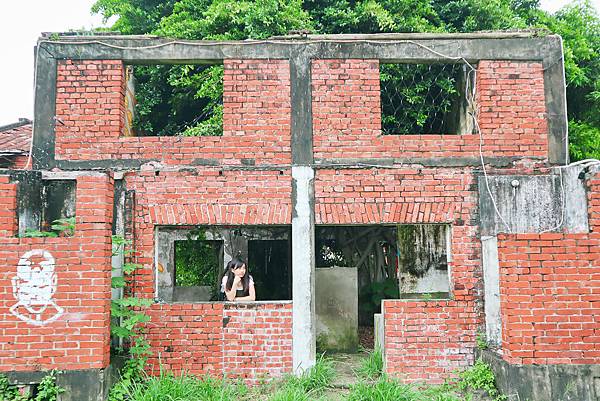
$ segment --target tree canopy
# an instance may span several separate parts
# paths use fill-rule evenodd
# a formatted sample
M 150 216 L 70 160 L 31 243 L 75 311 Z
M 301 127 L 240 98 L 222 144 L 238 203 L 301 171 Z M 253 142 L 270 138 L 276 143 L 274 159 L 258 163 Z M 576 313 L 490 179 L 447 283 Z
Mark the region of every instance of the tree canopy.
M 576 160 L 587 158 L 600 158 L 600 50 L 600 17 L 588 0 L 577 0 L 553 14 L 541 10 L 538 0 L 186 0 L 98 0 L 91 10 L 107 18 L 119 16 L 112 28 L 126 34 L 153 34 L 175 38 L 224 40 L 241 39 L 261 39 L 298 30 L 306 30 L 315 33 L 461 32 L 489 30 L 540 28 L 562 35 L 564 44 L 571 159 Z M 152 134 L 165 135 L 181 132 L 190 135 L 205 135 L 220 126 L 222 85 L 222 68 L 197 66 L 145 66 L 138 69 L 138 127 Z M 199 124 L 192 111 L 199 109 L 211 114 L 211 118 Z

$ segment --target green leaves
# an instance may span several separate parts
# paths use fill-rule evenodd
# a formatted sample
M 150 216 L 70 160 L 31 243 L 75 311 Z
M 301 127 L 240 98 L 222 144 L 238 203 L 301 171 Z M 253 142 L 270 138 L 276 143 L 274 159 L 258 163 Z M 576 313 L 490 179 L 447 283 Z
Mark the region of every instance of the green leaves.
M 569 121 L 569 150 L 571 161 L 576 161 L 591 158 L 600 159 L 600 127 L 595 126 L 583 122 Z
M 44 231 L 32 229 L 26 229 L 22 237 L 31 238 L 55 238 L 60 236 L 63 237 L 70 237 L 74 235 L 75 229 L 75 217 L 68 218 L 58 219 L 52 222 L 50 229 L 53 231 Z

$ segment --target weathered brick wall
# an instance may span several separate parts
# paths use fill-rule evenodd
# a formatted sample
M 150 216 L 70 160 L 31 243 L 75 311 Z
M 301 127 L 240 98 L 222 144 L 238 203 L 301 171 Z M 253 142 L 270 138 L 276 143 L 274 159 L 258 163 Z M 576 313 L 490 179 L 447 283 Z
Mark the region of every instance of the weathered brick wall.
M 379 76 L 379 64 L 377 60 L 315 60 L 312 65 L 313 115 L 314 150 L 315 158 L 380 158 L 384 157 L 405 158 L 468 157 L 479 157 L 479 135 L 464 132 L 459 135 L 439 135 L 444 133 L 435 133 L 420 135 L 381 135 L 381 114 Z M 484 141 L 483 154 L 490 157 L 507 156 L 547 159 L 548 143 L 544 95 L 543 69 L 541 63 L 481 61 L 477 68 L 477 103 L 480 126 Z
M 31 161 L 30 163 L 29 161 L 29 157 L 25 155 L 20 155 L 22 156 L 17 156 L 13 158 L 12 162 L 11 169 L 24 169 L 27 167 L 27 169 L 31 169 Z M 29 162 L 29 166 L 27 166 L 28 162 Z
M 73 237 L 46 238 L 27 238 L 5 237 L 0 238 L 0 357 L 0 371 L 25 371 L 103 368 L 109 364 L 109 340 L 111 253 L 111 234 L 113 187 L 112 180 L 105 175 L 99 174 L 94 176 L 82 176 L 77 179 L 76 202 L 76 230 Z M 40 261 L 49 261 L 48 252 L 55 262 L 56 291 L 51 298 L 55 304 L 44 303 L 33 306 L 40 314 L 29 312 L 23 305 L 17 306 L 14 289 L 27 289 L 27 283 L 22 280 L 12 281 L 16 278 L 18 262 L 28 251 L 39 250 L 39 255 L 31 257 L 32 266 L 38 269 Z M 35 294 L 44 293 L 39 287 Z M 50 273 L 46 277 L 52 282 Z
M 17 184 L 10 182 L 10 176 L 0 176 L 0 237 L 7 237 L 14 236 L 17 231 Z
M 355 224 L 368 223 L 372 224 L 391 223 L 447 223 L 457 221 L 468 222 L 477 212 L 477 197 L 472 169 L 426 168 L 407 167 L 395 169 L 319 169 L 316 174 L 315 184 L 316 210 L 316 224 Z
M 124 65 L 119 61 L 60 61 L 58 66 L 57 111 L 56 142 L 56 159 L 78 160 L 131 159 L 158 160 L 162 165 L 148 165 L 125 176 L 125 188 L 135 191 L 134 226 L 137 260 L 143 267 L 135 275 L 133 288 L 137 296 L 154 298 L 154 229 L 162 226 L 291 224 L 290 73 L 288 60 L 224 60 L 223 137 L 123 137 L 124 105 Z M 331 169 L 321 165 L 315 174 L 316 224 L 384 224 L 433 223 L 450 225 L 452 234 L 450 267 L 452 300 L 415 302 L 398 300 L 386 301 L 384 308 L 387 336 L 385 353 L 388 372 L 411 381 L 428 380 L 436 383 L 472 362 L 477 328 L 482 326 L 481 262 L 475 177 L 480 173 L 471 167 Z M 153 305 L 148 336 L 163 364 L 176 371 L 184 370 L 194 374 L 233 372 L 249 380 L 291 371 L 291 304 L 273 304 L 244 308 L 211 304 Z M 381 135 L 379 64 L 378 60 L 315 60 L 312 64 L 312 113 L 315 159 L 380 158 L 459 158 L 478 160 L 481 136 L 467 132 L 460 135 Z M 547 160 L 548 145 L 542 64 L 526 62 L 480 61 L 477 74 L 477 105 L 485 156 Z M 235 350 L 230 357 L 225 348 L 230 335 L 253 351 Z M 276 169 L 254 170 L 251 165 L 275 165 Z M 156 372 L 159 360 L 157 354 L 150 361 Z M 12 225 L 0 215 L 0 228 Z M 223 169 L 243 164 L 245 170 Z M 223 317 L 231 318 L 223 329 Z
M 452 301 L 411 302 L 403 300 L 386 300 L 384 305 L 386 371 L 390 374 L 411 381 L 441 382 L 455 371 L 472 363 L 477 327 L 482 324 L 481 305 L 482 298 L 481 291 L 480 242 L 477 236 L 477 190 L 474 184 L 475 173 L 468 169 L 461 170 L 446 168 L 414 169 L 409 167 L 397 169 L 318 170 L 315 183 L 316 203 L 316 222 L 322 224 L 443 223 L 451 225 L 451 247 L 452 261 L 450 261 Z
M 148 171 L 128 174 L 125 178 L 127 188 L 135 191 L 137 204 L 135 215 L 136 239 L 134 247 L 138 252 L 137 262 L 143 266 L 136 274 L 136 294 L 154 298 L 154 231 L 156 226 L 167 225 L 191 226 L 196 225 L 286 225 L 291 223 L 291 170 L 250 171 L 224 171 L 217 168 L 199 168 L 194 172 L 185 171 L 161 172 L 157 175 L 154 171 Z
M 56 158 L 70 160 L 137 159 L 158 160 L 166 164 L 193 164 L 200 160 L 239 165 L 242 159 L 248 159 L 248 163 L 265 164 L 287 164 L 291 163 L 290 134 L 291 117 L 289 64 L 287 60 L 224 60 L 223 137 L 184 137 L 180 136 L 158 137 L 121 137 L 125 117 L 124 104 L 124 67 L 122 61 L 59 61 L 57 89 L 57 116 L 64 124 L 56 125 Z
M 56 97 L 56 116 L 59 122 L 55 127 L 56 136 L 55 149 L 57 159 L 85 160 L 102 159 L 116 151 L 114 145 L 121 133 L 125 119 L 124 104 L 124 78 L 123 65 L 120 60 L 59 60 L 57 68 Z M 139 147 L 135 153 L 139 153 Z
M 167 369 L 177 373 L 186 373 L 198 375 L 210 374 L 216 376 L 221 375 L 223 368 L 223 303 L 177 303 L 175 304 L 153 304 L 147 313 L 152 320 L 146 325 L 147 331 L 146 337 L 151 347 L 152 354 L 149 360 L 149 368 L 151 373 L 158 374 L 161 369 Z
M 227 376 L 242 379 L 248 383 L 256 383 L 262 378 L 279 377 L 292 371 L 292 303 L 269 303 L 248 304 L 198 303 L 154 304 L 149 312 L 152 321 L 147 324 L 147 335 L 153 354 L 149 360 L 151 373 L 157 374 L 161 367 L 177 373 L 184 372 L 197 375 Z
M 224 318 L 229 320 L 223 330 L 223 369 L 229 377 L 242 378 L 247 382 L 256 384 L 261 380 L 282 376 L 292 372 L 292 303 L 272 303 L 254 304 L 225 304 Z
M 547 233 L 537 234 L 506 234 L 498 236 L 498 250 L 500 266 L 500 292 L 502 327 L 502 342 L 503 356 L 506 361 L 517 364 L 600 364 L 600 255 L 600 176 L 596 176 L 589 180 L 589 198 L 588 203 L 591 232 L 579 234 Z
M 407 382 L 443 383 L 445 379 L 453 376 L 473 363 L 473 349 L 475 345 L 475 334 L 481 322 L 473 301 L 468 302 L 451 300 L 433 301 L 384 300 L 382 308 L 385 327 L 385 356 L 386 372 Z

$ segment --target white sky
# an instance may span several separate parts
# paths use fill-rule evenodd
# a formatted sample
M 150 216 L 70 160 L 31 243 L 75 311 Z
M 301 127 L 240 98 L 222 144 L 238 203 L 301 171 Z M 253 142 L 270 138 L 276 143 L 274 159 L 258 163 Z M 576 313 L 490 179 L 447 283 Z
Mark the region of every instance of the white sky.
M 3 18 L 0 24 L 0 39 L 2 54 L 2 59 L 0 63 L 0 126 L 17 122 L 19 117 L 32 118 L 33 114 L 33 48 L 41 32 L 57 32 L 83 28 L 88 29 L 102 25 L 101 17 L 97 16 L 91 16 L 90 9 L 95 0 L 0 0 L 0 14 Z M 553 12 L 569 2 L 569 0 L 540 0 L 543 9 Z M 591 0 L 597 10 L 600 10 L 600 0 Z

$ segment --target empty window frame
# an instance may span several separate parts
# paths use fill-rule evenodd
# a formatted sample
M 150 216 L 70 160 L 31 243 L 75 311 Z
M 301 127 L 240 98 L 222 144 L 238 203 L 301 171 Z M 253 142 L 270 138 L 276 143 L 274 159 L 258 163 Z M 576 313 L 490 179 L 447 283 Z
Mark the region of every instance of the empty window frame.
M 221 284 L 227 263 L 234 257 L 239 257 L 246 261 L 249 273 L 255 282 L 257 301 L 280 300 L 291 300 L 291 256 L 290 231 L 289 227 L 230 227 L 209 226 L 192 228 L 159 228 L 157 234 L 157 297 L 166 302 L 217 301 L 220 297 Z
M 219 65 L 131 65 L 126 68 L 125 108 L 126 112 L 123 136 L 221 136 L 223 131 L 223 64 Z
M 41 179 L 33 174 L 26 173 L 19 179 L 18 192 L 18 209 L 19 235 L 27 237 L 36 236 L 52 237 L 61 236 L 69 236 L 74 235 L 76 207 L 76 180 L 65 180 Z
M 464 134 L 473 132 L 472 118 L 469 113 L 472 104 L 466 96 L 472 96 L 472 81 L 474 74 L 469 73 L 470 67 L 463 64 L 402 64 L 380 63 L 380 70 L 381 112 L 383 134 L 391 135 L 414 134 Z

